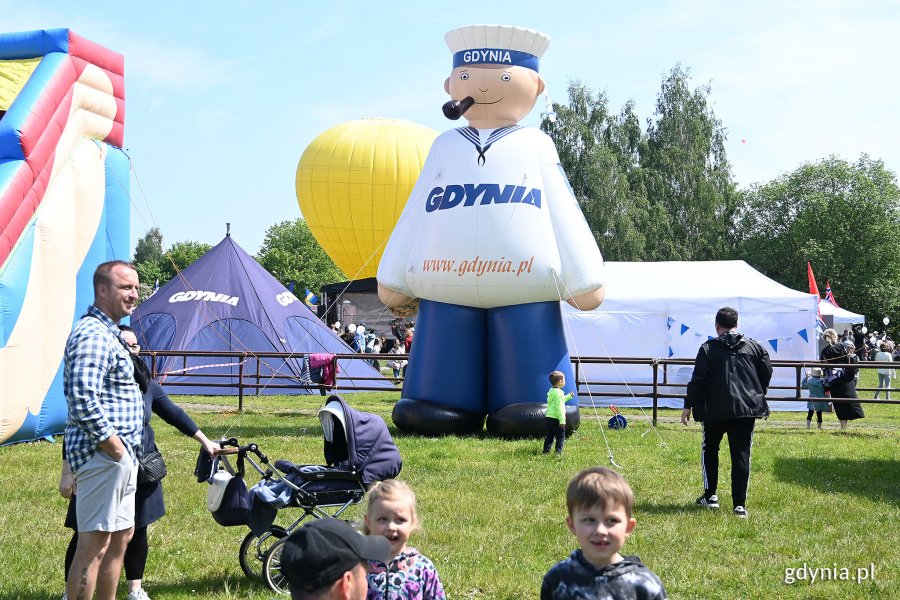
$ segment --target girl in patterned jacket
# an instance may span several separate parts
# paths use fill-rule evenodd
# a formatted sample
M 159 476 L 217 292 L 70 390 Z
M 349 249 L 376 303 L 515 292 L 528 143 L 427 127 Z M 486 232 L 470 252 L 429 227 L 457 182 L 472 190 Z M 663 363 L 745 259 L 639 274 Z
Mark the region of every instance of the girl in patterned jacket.
M 370 489 L 367 510 L 364 520 L 365 534 L 382 535 L 390 542 L 391 557 L 388 563 L 369 561 L 368 590 L 367 600 L 445 600 L 445 594 L 435 566 L 432 561 L 407 544 L 410 535 L 419 525 L 416 509 L 416 496 L 407 484 L 399 480 L 390 479 L 377 483 Z

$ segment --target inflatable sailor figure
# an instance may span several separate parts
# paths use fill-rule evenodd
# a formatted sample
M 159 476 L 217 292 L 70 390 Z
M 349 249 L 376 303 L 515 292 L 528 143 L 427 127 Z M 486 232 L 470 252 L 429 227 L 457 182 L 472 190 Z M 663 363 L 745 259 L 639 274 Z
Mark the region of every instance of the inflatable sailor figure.
M 401 399 L 394 408 L 393 419 L 400 430 L 428 434 L 481 432 L 487 415 L 488 432 L 502 436 L 543 436 L 548 374 L 556 369 L 566 374 L 566 394 L 576 387 L 565 340 L 560 300 L 584 311 L 599 306 L 605 293 L 602 257 L 560 165 L 553 141 L 539 130 L 519 126 L 545 88 L 538 71 L 539 60 L 549 45 L 549 37 L 537 31 L 512 26 L 478 25 L 451 30 L 444 37 L 453 55 L 453 69 L 444 86 L 452 99 L 443 109 L 451 120 L 464 115 L 470 126 L 447 131 L 435 140 L 415 186 L 386 247 L 377 272 L 379 296 L 386 306 L 403 311 L 419 302 L 415 336 Z M 567 405 L 567 429 L 579 426 L 577 395 Z

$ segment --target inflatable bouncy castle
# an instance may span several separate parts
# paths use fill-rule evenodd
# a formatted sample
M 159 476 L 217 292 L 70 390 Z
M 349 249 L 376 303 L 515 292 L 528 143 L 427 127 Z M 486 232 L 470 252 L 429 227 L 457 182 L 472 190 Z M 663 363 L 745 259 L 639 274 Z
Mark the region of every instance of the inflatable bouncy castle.
M 92 275 L 99 262 L 129 257 L 129 163 L 123 151 L 124 115 L 124 57 L 62 28 L 0 35 L 0 443 L 31 440 L 63 432 L 68 412 L 62 386 L 62 363 L 65 341 L 75 321 L 93 300 Z

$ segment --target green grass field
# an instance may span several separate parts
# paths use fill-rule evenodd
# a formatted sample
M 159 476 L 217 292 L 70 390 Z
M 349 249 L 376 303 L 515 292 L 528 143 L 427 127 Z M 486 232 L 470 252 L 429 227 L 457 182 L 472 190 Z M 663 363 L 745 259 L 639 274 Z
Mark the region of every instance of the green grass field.
M 676 419 L 680 411 L 665 410 L 655 431 L 640 411 L 626 410 L 630 425 L 624 431 L 605 431 L 615 459 L 635 490 L 637 527 L 623 553 L 639 555 L 662 579 L 671 598 L 900 598 L 900 548 L 897 544 L 900 518 L 900 407 L 866 405 L 867 418 L 840 433 L 831 414 L 823 431 L 805 430 L 805 414 L 780 412 L 758 423 L 754 446 L 747 521 L 734 518 L 730 512 L 727 451 L 723 446 L 720 479 L 721 512 L 700 511 L 692 503 L 701 490 L 699 467 L 700 426 L 683 427 Z M 575 541 L 565 528 L 564 488 L 569 478 L 582 467 L 610 464 L 601 431 L 610 413 L 583 408 L 582 428 L 568 441 L 563 459 L 541 455 L 538 440 L 505 441 L 483 437 L 428 438 L 400 435 L 390 426 L 405 461 L 402 476 L 418 494 L 423 528 L 411 542 L 435 562 L 450 598 L 509 599 L 537 598 L 542 574 L 574 548 Z M 199 445 L 157 419 L 153 422 L 171 473 L 164 482 L 168 515 L 150 528 L 151 553 L 144 586 L 154 600 L 189 599 L 273 598 L 274 594 L 242 574 L 236 556 L 246 528 L 220 528 L 205 509 L 206 484 L 197 484 L 191 474 Z M 63 589 L 63 556 L 70 532 L 62 527 L 66 503 L 57 493 L 61 444 L 41 442 L 0 447 L 0 599 L 58 599 Z M 232 411 L 236 399 L 175 398 L 183 403 L 219 404 L 223 408 L 197 407 L 188 410 L 210 437 L 236 436 L 243 442 L 255 441 L 269 457 L 312 463 L 322 462 L 322 432 L 315 415 L 320 397 L 248 398 L 243 415 Z M 807 566 L 855 575 L 865 568 L 871 579 L 861 582 L 844 580 L 785 583 L 787 570 Z M 388 421 L 397 392 L 348 395 L 354 407 L 382 415 Z M 289 509 L 278 513 L 281 523 L 297 513 Z M 353 507 L 350 517 L 361 517 L 361 507 Z

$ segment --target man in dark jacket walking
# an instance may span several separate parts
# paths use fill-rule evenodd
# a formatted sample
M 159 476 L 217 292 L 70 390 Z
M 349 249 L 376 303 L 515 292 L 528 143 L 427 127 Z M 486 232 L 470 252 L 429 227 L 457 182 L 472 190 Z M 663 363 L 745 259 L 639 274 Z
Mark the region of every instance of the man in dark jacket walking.
M 756 341 L 737 333 L 738 313 L 734 308 L 723 307 L 716 314 L 715 327 L 718 337 L 703 343 L 696 358 L 692 378 L 688 385 L 681 420 L 684 425 L 688 424 L 693 409 L 694 420 L 703 424 L 703 435 L 701 459 L 704 493 L 696 502 L 701 507 L 720 508 L 716 493 L 718 481 L 718 454 L 722 437 L 727 434 L 732 463 L 731 477 L 734 515 L 747 518 L 746 499 L 749 480 L 752 439 L 756 419 L 768 417 L 769 411 L 765 396 L 772 374 L 772 369 L 768 353 Z

